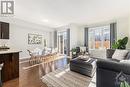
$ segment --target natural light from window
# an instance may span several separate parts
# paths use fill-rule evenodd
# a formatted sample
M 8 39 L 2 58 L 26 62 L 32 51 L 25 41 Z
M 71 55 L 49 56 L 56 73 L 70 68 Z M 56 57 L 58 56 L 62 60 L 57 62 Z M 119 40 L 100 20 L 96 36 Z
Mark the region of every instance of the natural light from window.
M 89 47 L 90 51 L 92 49 L 105 49 L 110 48 L 110 25 L 106 25 L 106 26 L 95 27 L 89 28 L 88 34 L 89 36 L 88 35 L 89 39 Z

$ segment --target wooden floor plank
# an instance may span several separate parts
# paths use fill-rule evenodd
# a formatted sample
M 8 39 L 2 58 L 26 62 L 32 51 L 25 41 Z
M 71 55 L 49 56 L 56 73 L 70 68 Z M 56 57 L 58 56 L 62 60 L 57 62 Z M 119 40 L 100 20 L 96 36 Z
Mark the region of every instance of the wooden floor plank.
M 46 74 L 53 71 L 54 70 L 58 68 L 66 66 L 68 63 L 69 59 L 65 58 L 61 58 L 61 59 L 44 64 L 44 63 L 34 66 L 36 65 L 30 67 L 29 64 L 28 60 L 27 62 L 20 63 L 20 69 L 19 67 L 20 71 L 19 69 L 20 73 L 20 77 L 10 81 L 4 83 L 3 86 L 4 87 L 47 87 L 46 84 L 45 84 L 41 81 L 41 77 Z

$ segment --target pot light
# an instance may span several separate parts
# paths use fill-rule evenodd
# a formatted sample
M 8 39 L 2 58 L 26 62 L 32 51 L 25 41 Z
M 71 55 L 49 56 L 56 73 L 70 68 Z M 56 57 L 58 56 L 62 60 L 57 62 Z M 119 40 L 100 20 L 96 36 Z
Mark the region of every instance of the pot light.
M 41 21 L 45 22 L 49 22 L 49 20 L 45 19 Z

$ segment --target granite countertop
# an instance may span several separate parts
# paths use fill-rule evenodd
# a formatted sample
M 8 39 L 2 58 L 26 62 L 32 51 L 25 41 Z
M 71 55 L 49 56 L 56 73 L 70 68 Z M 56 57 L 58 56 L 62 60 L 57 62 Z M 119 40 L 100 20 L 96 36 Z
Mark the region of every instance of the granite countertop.
M 22 52 L 22 51 L 15 49 L 8 49 L 4 50 L 0 50 L 0 54 L 4 54 L 13 53 Z

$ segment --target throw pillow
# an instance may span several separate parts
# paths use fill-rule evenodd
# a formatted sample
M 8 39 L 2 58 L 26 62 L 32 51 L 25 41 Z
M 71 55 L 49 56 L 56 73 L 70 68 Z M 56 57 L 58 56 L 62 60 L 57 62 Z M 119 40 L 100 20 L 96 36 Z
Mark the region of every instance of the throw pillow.
M 126 55 L 128 54 L 128 50 L 122 50 L 116 49 L 116 50 L 113 55 L 112 58 L 114 59 L 121 60 L 125 59 Z

